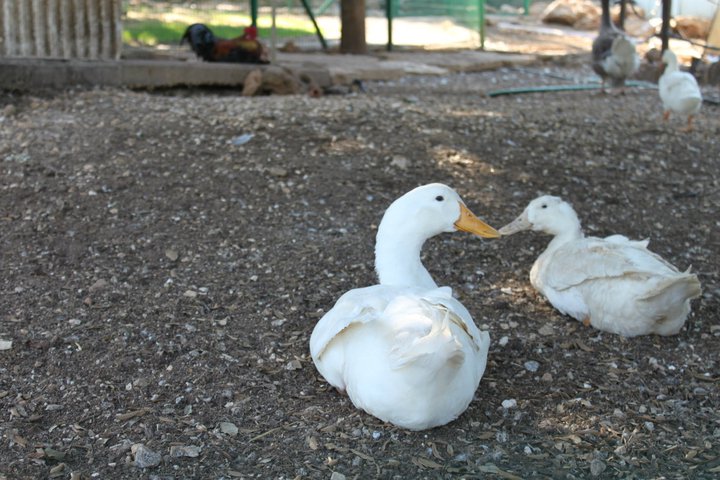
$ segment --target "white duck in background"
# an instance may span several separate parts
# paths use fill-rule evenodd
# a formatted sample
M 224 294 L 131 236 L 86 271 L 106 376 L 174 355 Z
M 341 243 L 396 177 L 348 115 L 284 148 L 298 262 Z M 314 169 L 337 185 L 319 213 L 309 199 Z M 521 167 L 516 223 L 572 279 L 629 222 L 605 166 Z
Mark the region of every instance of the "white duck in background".
M 542 196 L 532 201 L 516 220 L 499 230 L 503 236 L 526 230 L 541 231 L 555 236 L 547 248 L 536 260 L 530 272 L 531 283 L 559 311 L 598 329 L 628 337 L 647 334 L 670 335 L 678 333 L 690 311 L 690 300 L 701 295 L 701 287 L 696 275 L 686 272 L 682 272 L 656 254 L 647 249 L 648 241 L 632 241 L 621 235 L 615 235 L 605 238 L 585 237 L 576 213 L 569 204 L 555 196 Z
M 310 350 L 317 369 L 330 384 L 347 393 L 353 404 L 382 420 L 410 430 L 421 430 L 443 425 L 457 418 L 470 405 L 485 369 L 490 340 L 488 333 L 480 331 L 463 305 L 453 297 L 450 287 L 438 287 L 420 261 L 420 253 L 425 240 L 444 232 L 464 231 L 488 238 L 499 238 L 498 232 L 473 215 L 455 191 L 443 184 L 431 184 L 416 188 L 393 202 L 385 213 L 378 229 L 375 253 L 379 284 L 346 292 L 315 326 L 310 339 Z
M 692 122 L 693 118 L 700 110 L 702 103 L 702 95 L 696 79 L 692 74 L 685 72 L 679 70 L 677 58 L 673 52 L 669 49 L 664 51 L 662 56 L 663 72 L 659 79 L 658 84 L 659 94 L 663 104 L 664 114 L 664 121 L 668 120 L 671 112 L 687 117 L 687 125 L 683 131 L 688 131 L 692 130 Z
M 605 92 L 605 82 L 609 80 L 612 88 L 623 87 L 626 79 L 632 75 L 638 68 L 640 62 L 634 44 L 630 38 L 611 24 L 609 0 L 601 0 L 602 12 L 600 30 L 592 45 L 592 69 L 602 78 L 602 91 Z

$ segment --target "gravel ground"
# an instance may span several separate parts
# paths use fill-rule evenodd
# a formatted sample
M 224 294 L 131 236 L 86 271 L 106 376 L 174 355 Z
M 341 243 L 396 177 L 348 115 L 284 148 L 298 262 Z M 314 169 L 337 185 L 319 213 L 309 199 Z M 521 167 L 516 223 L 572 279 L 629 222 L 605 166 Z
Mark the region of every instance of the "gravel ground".
M 175 91 L 154 93 L 98 89 L 30 94 L 0 93 L 0 341 L 0 478 L 334 478 L 716 478 L 720 471 L 720 377 L 717 351 L 720 334 L 719 221 L 720 122 L 717 108 L 707 105 L 691 134 L 681 134 L 682 118 L 662 125 L 660 103 L 654 90 L 629 90 L 625 96 L 578 92 L 491 97 L 483 94 L 494 88 L 549 84 L 592 75 L 585 64 L 545 66 L 366 85 L 368 93 L 342 96 L 244 98 L 227 91 Z M 374 283 L 372 243 L 383 211 L 392 200 L 419 184 L 438 181 L 455 187 L 474 212 L 498 228 L 512 219 L 539 193 L 557 194 L 573 202 L 589 234 L 650 238 L 652 249 L 683 269 L 693 265 L 705 289 L 679 336 L 626 339 L 592 330 L 554 311 L 529 285 L 528 270 L 549 239 L 534 233 L 488 242 L 459 233 L 430 240 L 423 260 L 440 284 L 451 286 L 492 340 L 488 368 L 470 408 L 450 425 L 417 434 L 397 429 L 359 411 L 320 379 L 309 357 L 308 338 L 316 321 L 346 290 Z

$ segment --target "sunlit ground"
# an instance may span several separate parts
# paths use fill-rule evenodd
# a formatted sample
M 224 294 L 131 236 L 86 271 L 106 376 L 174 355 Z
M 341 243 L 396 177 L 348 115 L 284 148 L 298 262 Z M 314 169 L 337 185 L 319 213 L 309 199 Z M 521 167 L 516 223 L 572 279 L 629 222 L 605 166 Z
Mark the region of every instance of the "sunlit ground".
M 124 18 L 123 40 L 126 44 L 137 46 L 153 46 L 165 44 L 177 44 L 188 26 L 194 23 L 203 23 L 209 26 L 217 36 L 227 38 L 235 37 L 242 34 L 242 29 L 250 24 L 250 16 L 246 12 L 203 9 L 197 9 L 175 6 L 168 6 L 162 9 L 153 8 L 129 7 Z M 276 17 L 277 37 L 282 38 L 314 35 L 314 27 L 308 18 L 291 15 L 284 15 Z M 272 21 L 270 15 L 263 15 L 258 18 L 259 34 L 261 38 L 269 38 Z

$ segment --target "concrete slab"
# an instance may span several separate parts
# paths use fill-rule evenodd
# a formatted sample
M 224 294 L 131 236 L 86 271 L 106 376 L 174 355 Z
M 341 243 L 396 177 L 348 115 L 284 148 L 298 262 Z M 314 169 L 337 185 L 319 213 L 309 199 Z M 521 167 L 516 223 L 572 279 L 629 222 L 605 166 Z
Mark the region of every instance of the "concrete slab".
M 253 70 L 273 68 L 268 66 L 252 64 L 231 64 L 159 59 L 154 60 L 138 59 L 114 61 L 97 61 L 50 59 L 0 58 L 0 88 L 27 90 L 35 88 L 58 88 L 74 85 L 90 86 L 94 85 L 119 86 L 134 88 L 152 88 L 186 86 L 241 86 L 247 74 Z M 454 72 L 469 72 L 487 70 L 509 65 L 524 65 L 536 60 L 533 55 L 518 55 L 476 51 L 452 52 L 394 52 L 377 55 L 349 55 L 314 53 L 279 53 L 275 66 L 290 70 L 298 78 L 309 78 L 320 87 L 349 84 L 354 80 L 394 80 L 406 75 L 444 75 Z
M 205 64 L 163 60 L 143 60 L 97 61 L 48 59 L 0 58 L 0 88 L 26 90 L 37 88 L 59 88 L 73 85 L 90 86 L 124 86 L 134 88 L 153 88 L 186 85 L 190 86 L 213 85 L 241 85 L 246 75 L 258 66 L 243 64 Z

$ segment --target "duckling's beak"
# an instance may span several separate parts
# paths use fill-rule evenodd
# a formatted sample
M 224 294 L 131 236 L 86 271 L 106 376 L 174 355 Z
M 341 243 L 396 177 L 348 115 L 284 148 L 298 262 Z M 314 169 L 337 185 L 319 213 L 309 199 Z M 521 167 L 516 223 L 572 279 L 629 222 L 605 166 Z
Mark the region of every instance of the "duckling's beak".
M 531 229 L 532 225 L 529 220 L 527 212 L 523 212 L 523 214 L 518 217 L 513 221 L 500 229 L 499 233 L 504 236 L 510 235 L 518 232 Z
M 461 211 L 459 219 L 454 224 L 457 230 L 474 234 L 486 238 L 496 238 L 500 237 L 500 233 L 496 230 L 475 216 L 464 204 L 460 203 L 460 211 Z

